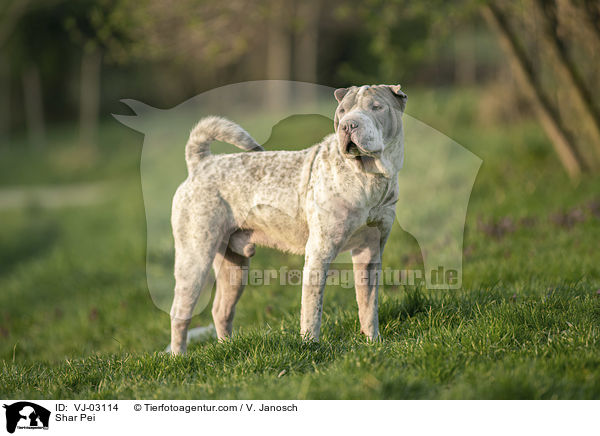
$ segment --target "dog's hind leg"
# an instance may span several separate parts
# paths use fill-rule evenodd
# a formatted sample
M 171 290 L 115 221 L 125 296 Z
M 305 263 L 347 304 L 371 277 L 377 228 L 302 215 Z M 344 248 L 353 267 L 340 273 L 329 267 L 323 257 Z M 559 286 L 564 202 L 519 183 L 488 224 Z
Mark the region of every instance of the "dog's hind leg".
M 217 253 L 213 265 L 217 278 L 216 292 L 212 309 L 213 320 L 219 340 L 223 339 L 230 336 L 232 332 L 232 325 L 235 312 L 235 307 L 242 293 L 246 283 L 249 262 L 249 258 L 233 252 L 230 246 L 227 249 Z
M 220 230 L 223 226 L 211 220 L 204 221 L 202 229 L 194 228 L 189 228 L 189 221 L 174 219 L 175 253 L 175 283 L 174 298 L 170 314 L 171 318 L 171 353 L 176 354 L 185 353 L 187 332 L 193 313 L 194 308 L 202 290 L 207 286 L 207 281 L 210 276 L 210 269 L 217 252 L 223 243 L 224 231 Z

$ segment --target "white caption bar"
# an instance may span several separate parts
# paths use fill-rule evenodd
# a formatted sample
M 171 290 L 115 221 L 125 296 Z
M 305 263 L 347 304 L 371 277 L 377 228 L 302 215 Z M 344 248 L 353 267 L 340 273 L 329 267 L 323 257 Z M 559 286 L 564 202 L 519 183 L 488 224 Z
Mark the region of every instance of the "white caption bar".
M 248 400 L 215 401 L 203 400 L 183 401 L 155 400 L 87 401 L 3 400 L 4 409 L 1 434 L 5 431 L 21 436 L 34 435 L 106 435 L 115 431 L 142 432 L 149 435 L 172 435 L 215 431 L 219 434 L 262 435 L 369 434 L 388 430 L 395 434 L 452 434 L 471 435 L 542 434 L 546 435 L 584 434 L 595 428 L 595 419 L 599 405 L 597 401 L 528 401 L 272 401 Z

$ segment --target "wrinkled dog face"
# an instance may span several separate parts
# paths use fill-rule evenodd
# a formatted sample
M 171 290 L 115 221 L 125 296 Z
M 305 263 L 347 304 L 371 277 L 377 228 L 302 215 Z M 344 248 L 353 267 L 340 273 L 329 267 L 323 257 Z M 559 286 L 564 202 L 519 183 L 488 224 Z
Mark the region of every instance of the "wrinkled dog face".
M 377 171 L 366 168 L 369 172 L 378 172 L 385 173 L 382 167 L 389 165 L 383 152 L 388 148 L 386 155 L 394 152 L 390 148 L 401 147 L 402 125 L 401 117 L 405 109 L 407 97 L 400 89 L 400 85 L 375 85 L 359 87 L 341 88 L 335 91 L 335 96 L 339 103 L 335 116 L 334 122 L 341 154 L 350 159 L 360 160 L 366 164 L 372 159 L 378 168 Z M 398 153 L 402 153 L 401 148 Z M 401 155 L 397 158 L 402 159 Z

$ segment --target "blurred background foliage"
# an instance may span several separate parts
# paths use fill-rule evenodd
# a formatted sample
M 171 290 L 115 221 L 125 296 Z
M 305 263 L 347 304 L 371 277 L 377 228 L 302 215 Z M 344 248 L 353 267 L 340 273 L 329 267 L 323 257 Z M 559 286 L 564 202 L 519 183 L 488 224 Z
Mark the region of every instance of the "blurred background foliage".
M 481 116 L 491 122 L 500 118 L 518 118 L 533 113 L 539 119 L 569 174 L 576 179 L 582 171 L 596 171 L 600 162 L 600 116 L 598 88 L 593 84 L 600 73 L 600 6 L 591 0 L 524 0 L 519 2 L 471 0 L 448 2 L 438 0 L 412 1 L 408 0 L 328 1 L 315 0 L 247 1 L 182 0 L 175 3 L 162 0 L 5 0 L 0 8 L 0 134 L 3 149 L 9 147 L 13 133 L 27 131 L 29 146 L 41 147 L 45 144 L 47 125 L 78 120 L 80 144 L 94 147 L 97 142 L 98 120 L 117 110 L 119 97 L 137 98 L 157 107 L 171 107 L 205 90 L 235 82 L 264 79 L 298 80 L 338 87 L 361 83 L 402 83 L 414 87 L 485 86 L 487 92 L 481 96 Z

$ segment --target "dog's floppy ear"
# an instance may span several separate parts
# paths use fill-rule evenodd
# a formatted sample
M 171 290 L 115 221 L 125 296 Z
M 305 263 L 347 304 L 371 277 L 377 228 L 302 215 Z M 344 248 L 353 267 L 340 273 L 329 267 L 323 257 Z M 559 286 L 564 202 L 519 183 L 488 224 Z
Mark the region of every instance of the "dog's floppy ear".
M 404 112 L 406 105 L 407 99 L 407 95 L 403 92 L 401 90 L 401 85 L 388 85 L 389 88 L 396 97 L 397 97 L 401 107 L 402 112 Z
M 334 95 L 339 104 L 339 102 L 341 102 L 345 95 L 348 93 L 349 89 L 350 88 L 339 88 L 334 91 Z

